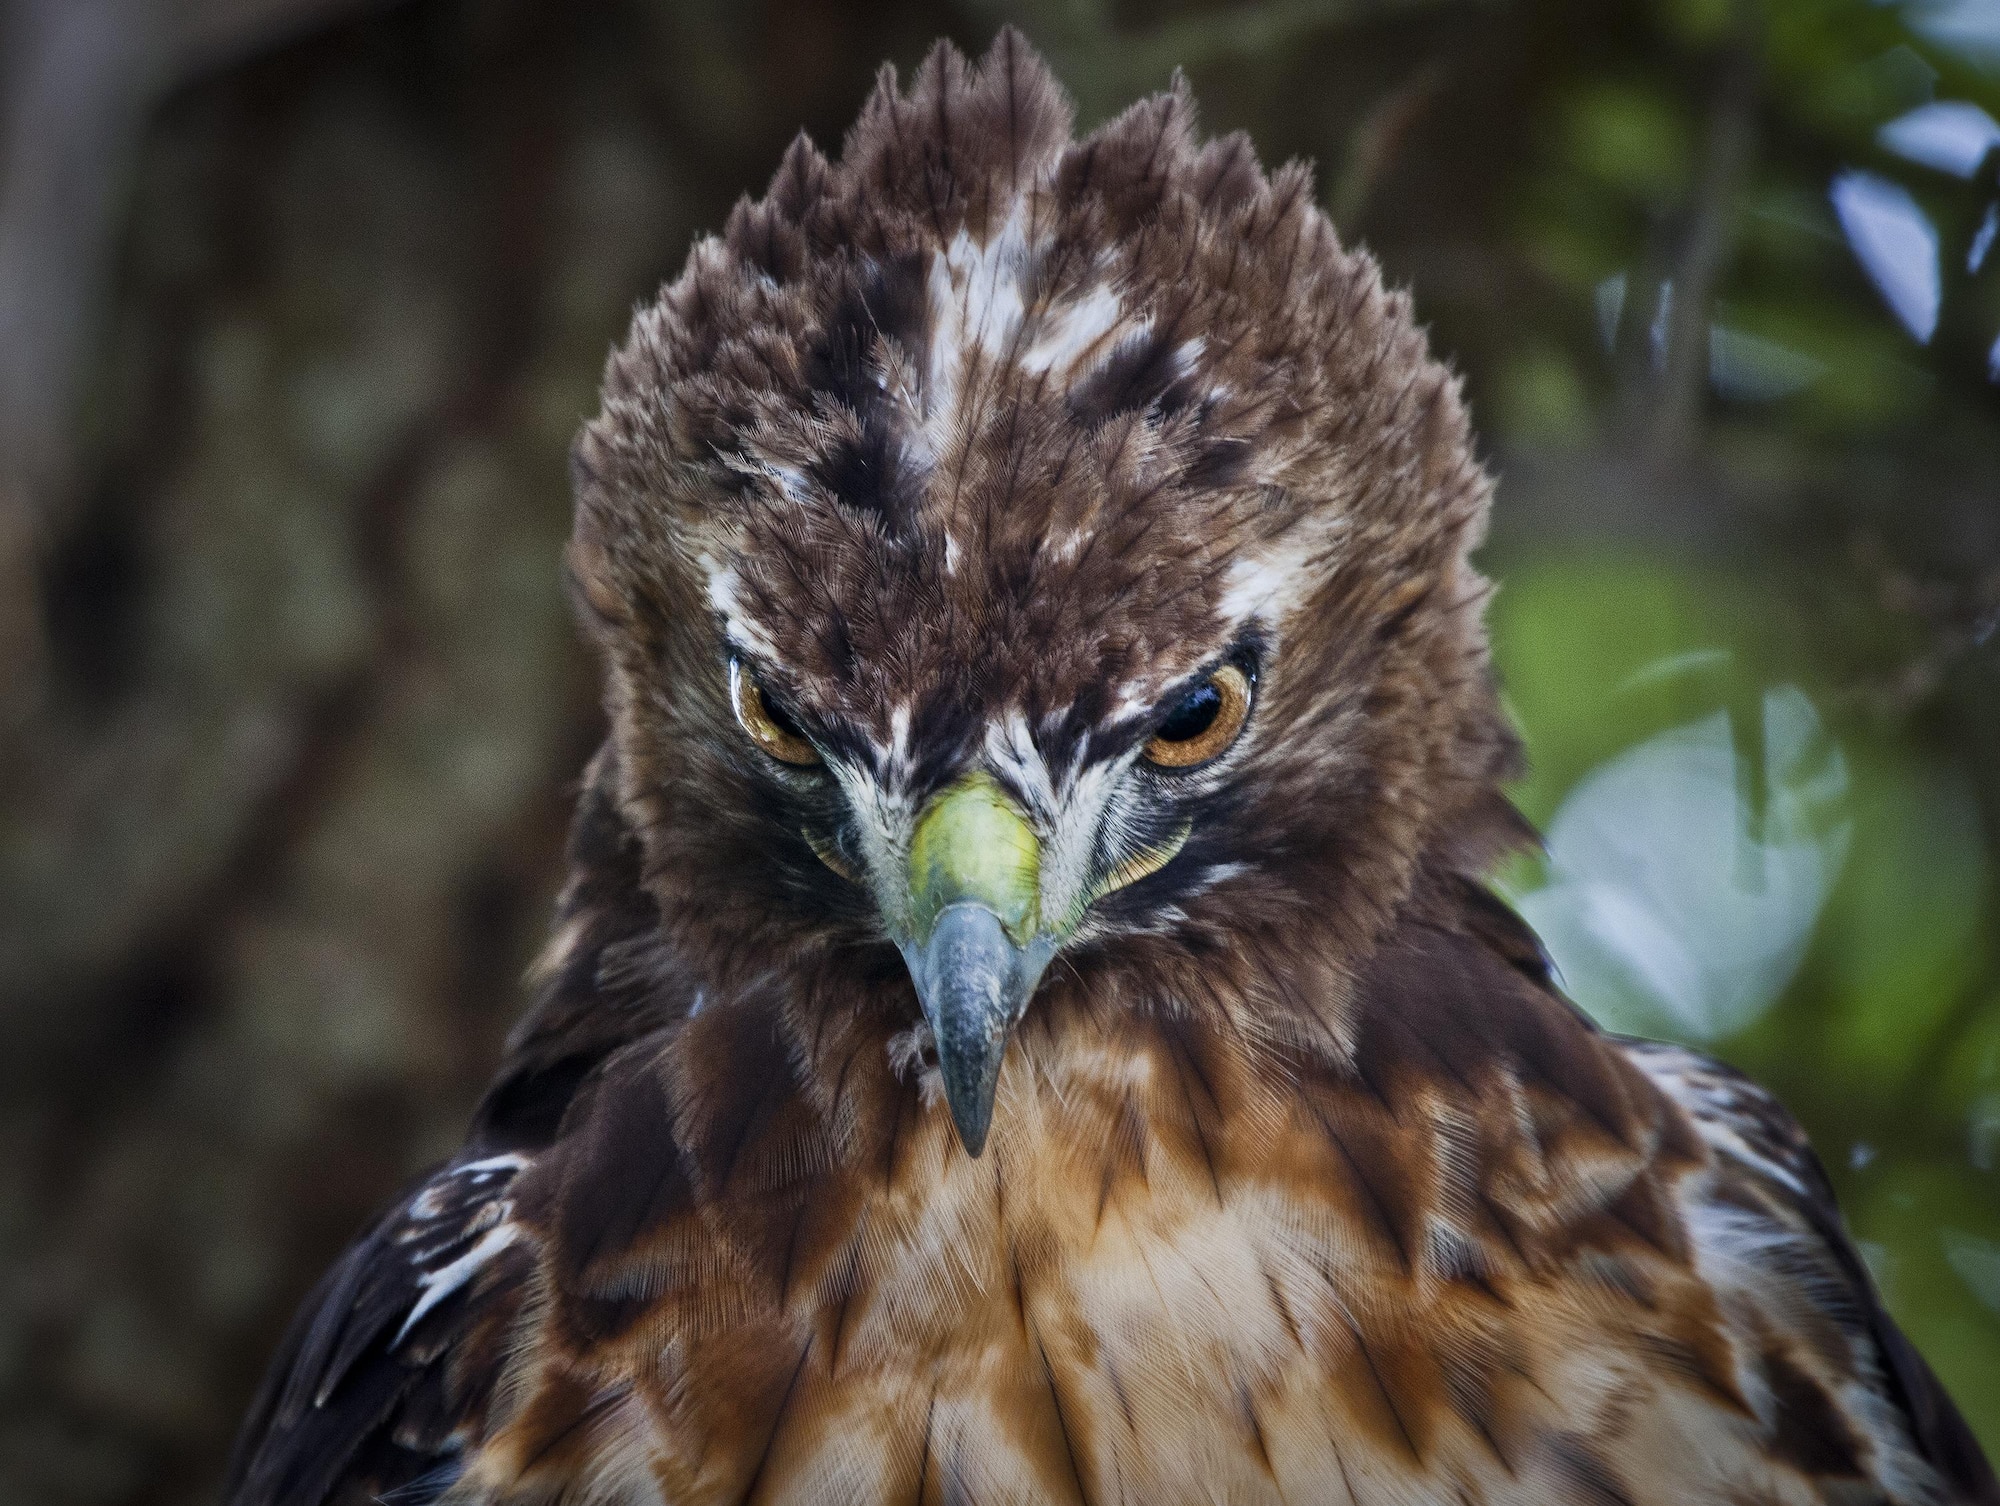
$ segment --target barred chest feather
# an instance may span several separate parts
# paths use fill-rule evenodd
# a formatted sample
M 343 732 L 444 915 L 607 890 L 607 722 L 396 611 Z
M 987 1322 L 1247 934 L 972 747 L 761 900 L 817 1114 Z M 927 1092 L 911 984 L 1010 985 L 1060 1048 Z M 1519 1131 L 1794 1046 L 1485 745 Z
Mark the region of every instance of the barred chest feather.
M 1857 1312 L 1798 1312 L 1801 1275 L 1838 1279 L 1831 1254 L 1660 1089 L 1684 1064 L 1669 1052 L 1632 1056 L 1463 938 L 1432 934 L 1377 964 L 1350 1062 L 1336 1067 L 1157 1016 L 1092 1022 L 1084 1000 L 1056 1000 L 1009 1061 L 992 1145 L 978 1161 L 964 1155 L 916 1045 L 856 1026 L 849 1040 L 823 1034 L 809 1075 L 767 1014 L 710 1009 L 617 1058 L 560 1141 L 512 1181 L 507 1227 L 521 1231 L 485 1279 L 506 1290 L 508 1362 L 446 1500 L 647 1502 L 1106 1501 L 1609 1503 L 1945 1500 L 1898 1418 L 1875 1397 L 1881 1364 Z

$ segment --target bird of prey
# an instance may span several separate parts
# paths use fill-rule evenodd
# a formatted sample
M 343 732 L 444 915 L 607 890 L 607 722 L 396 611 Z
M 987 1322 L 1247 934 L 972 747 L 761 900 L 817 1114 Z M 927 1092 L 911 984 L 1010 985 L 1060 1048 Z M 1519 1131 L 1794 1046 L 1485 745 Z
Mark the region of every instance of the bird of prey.
M 539 993 L 458 1155 L 395 1205 L 308 1298 L 243 1429 L 228 1498 L 261 1503 L 1291 1503 L 1582 1506 L 2000 1503 L 1969 1428 L 1883 1310 L 1798 1127 L 1754 1084 L 1688 1051 L 1603 1034 L 1558 994 L 1535 937 L 1481 883 L 1494 859 L 1532 837 L 1500 792 L 1518 757 L 1490 675 L 1475 547 L 1490 503 L 1457 385 L 1367 254 L 1342 246 L 1299 166 L 1266 174 L 1243 136 L 1202 139 L 1183 84 L 1077 140 L 1061 87 L 1011 30 L 976 64 L 940 45 L 904 91 L 887 71 L 834 162 L 803 138 L 634 323 L 574 450 L 573 593 L 606 665 L 609 739 L 588 770 Z

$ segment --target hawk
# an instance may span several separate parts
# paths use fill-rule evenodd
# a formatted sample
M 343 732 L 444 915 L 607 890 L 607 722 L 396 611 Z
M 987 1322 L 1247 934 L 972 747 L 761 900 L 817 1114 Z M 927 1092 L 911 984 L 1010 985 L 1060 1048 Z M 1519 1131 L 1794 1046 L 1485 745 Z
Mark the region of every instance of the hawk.
M 1184 83 L 1077 140 L 1061 87 L 1011 30 L 976 64 L 941 44 L 904 91 L 887 70 L 834 163 L 803 138 L 633 325 L 574 450 L 573 594 L 605 663 L 609 738 L 588 769 L 539 992 L 456 1158 L 419 1184 L 338 1262 L 303 1308 L 243 1429 L 228 1498 L 260 1503 L 1186 1502 L 1600 1506 L 2000 1502 L 1992 1473 L 1937 1381 L 1885 1315 L 1798 1127 L 1758 1087 L 1692 1052 L 1604 1035 L 1559 995 L 1534 936 L 1481 882 L 1495 858 L 1533 838 L 1500 792 L 1518 757 L 1490 676 L 1474 548 L 1490 503 L 1457 385 L 1367 254 L 1342 246 L 1297 165 L 1267 175 L 1242 135 L 1203 140 Z

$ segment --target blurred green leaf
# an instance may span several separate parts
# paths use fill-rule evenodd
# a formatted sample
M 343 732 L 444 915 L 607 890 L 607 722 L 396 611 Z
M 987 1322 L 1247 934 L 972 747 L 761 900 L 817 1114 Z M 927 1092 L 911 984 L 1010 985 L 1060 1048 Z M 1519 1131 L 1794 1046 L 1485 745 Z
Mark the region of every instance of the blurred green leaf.
M 1643 83 L 1605 83 L 1589 84 L 1568 108 L 1565 135 L 1570 160 L 1578 169 L 1606 185 L 1643 202 L 1664 203 L 1684 193 L 1692 172 L 1693 137 L 1688 120 L 1670 95 Z
M 1546 824 L 1562 797 L 1585 773 L 1653 733 L 1697 718 L 1728 702 L 1756 679 L 1739 665 L 1731 621 L 1739 615 L 1724 591 L 1664 562 L 1627 555 L 1586 555 L 1563 559 L 1543 559 L 1506 575 L 1491 612 L 1496 658 L 1505 695 L 1525 733 L 1531 771 L 1514 793 L 1525 814 Z
M 1977 805 L 1962 775 L 1912 759 L 1877 755 L 1855 758 L 1855 850 L 1864 860 L 1852 864 L 1828 904 L 1821 945 L 1829 994 L 1826 1041 L 1830 1067 L 1852 1080 L 1900 1083 L 1984 966 L 1987 871 Z
M 1884 1155 L 1844 1189 L 1848 1219 L 1858 1238 L 1877 1246 L 1884 1259 L 1878 1274 L 1896 1316 L 1974 1425 L 1989 1436 L 2000 1411 L 2000 1313 L 1988 1306 L 1951 1259 L 1953 1250 L 1976 1279 L 1986 1272 L 1975 1252 L 2000 1246 L 2000 1180 L 1967 1167 L 1891 1152 Z
M 1593 433 L 1593 416 L 1585 389 L 1570 358 L 1556 347 L 1544 345 L 1525 350 L 1510 359 L 1499 374 L 1495 426 L 1504 437 L 1520 442 L 1556 445 L 1585 443 Z

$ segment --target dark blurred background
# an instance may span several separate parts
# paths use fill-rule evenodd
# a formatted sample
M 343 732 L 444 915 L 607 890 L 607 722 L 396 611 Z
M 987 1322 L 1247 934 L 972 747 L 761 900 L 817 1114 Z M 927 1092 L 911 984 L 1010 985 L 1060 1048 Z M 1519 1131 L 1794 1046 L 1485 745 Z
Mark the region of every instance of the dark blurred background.
M 593 669 L 575 643 L 559 583 L 567 448 L 625 320 L 803 127 L 833 147 L 885 58 L 908 70 L 939 34 L 980 50 L 1003 20 L 1021 23 L 1074 89 L 1086 126 L 1186 68 L 1213 129 L 1249 128 L 1268 161 L 1309 156 L 1342 234 L 1373 246 L 1465 377 L 1501 491 L 1488 565 L 1501 667 L 1537 764 L 1519 799 L 1550 834 L 1549 857 L 1504 875 L 1585 1004 L 1612 1024 L 1707 1044 L 1778 1088 L 1812 1129 L 1892 1307 L 2000 1448 L 2000 551 L 2000 0 L 962 0 L 944 5 L 801 0 L 0 0 L 0 1502 L 195 1502 L 211 1495 L 233 1424 L 290 1309 L 327 1260 L 402 1181 L 449 1149 L 495 1060 L 553 892 L 571 783 L 599 733 Z

